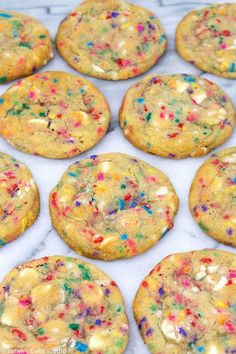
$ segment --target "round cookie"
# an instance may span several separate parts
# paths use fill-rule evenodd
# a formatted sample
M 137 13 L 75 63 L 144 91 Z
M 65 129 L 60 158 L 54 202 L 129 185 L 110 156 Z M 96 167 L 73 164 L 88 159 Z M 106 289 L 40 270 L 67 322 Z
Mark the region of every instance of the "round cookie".
M 0 285 L 0 306 L 1 310 L 0 321 L 0 345 L 1 353 L 5 351 L 10 354 L 15 354 L 17 349 L 28 353 L 40 351 L 47 353 L 53 353 L 57 352 L 68 353 L 120 354 L 124 352 L 128 341 L 129 327 L 122 296 L 115 282 L 93 265 L 86 263 L 79 259 L 59 256 L 52 256 L 28 262 L 13 269 L 6 277 Z
M 52 223 L 57 232 L 68 245 L 80 254 L 92 258 L 107 260 L 112 260 L 120 258 L 127 258 L 142 253 L 154 245 L 173 225 L 173 220 L 178 208 L 178 198 L 173 187 L 164 173 L 159 170 L 140 160 L 130 156 L 118 153 L 111 153 L 97 156 L 93 155 L 89 158 L 75 163 L 65 172 L 57 186 L 52 190 L 49 200 Z
M 95 77 L 110 80 L 120 80 L 125 79 L 139 75 L 146 71 L 154 65 L 164 53 L 167 43 L 163 28 L 156 16 L 150 11 L 141 7 L 119 0 L 102 0 L 98 1 L 88 0 L 82 3 L 71 13 L 63 20 L 59 27 L 56 38 L 56 43 L 59 54 L 74 68 L 82 73 Z
M 31 154 L 38 155 L 50 158 L 68 158 L 79 154 L 91 148 L 102 139 L 108 129 L 110 118 L 110 111 L 106 100 L 99 90 L 88 81 L 80 77 L 68 73 L 60 72 L 46 72 L 34 75 L 24 79 L 11 86 L 0 98 L 0 133 L 11 145 L 20 150 Z
M 197 10 L 192 11 L 185 16 L 179 24 L 176 31 L 176 44 L 177 50 L 181 57 L 198 67 L 200 69 L 216 75 L 228 78 L 236 78 L 236 3 L 224 3 L 222 4 L 216 4 Z
M 164 157 L 178 159 L 188 157 L 198 157 L 206 154 L 214 148 L 222 144 L 231 136 L 235 123 L 235 111 L 231 101 L 222 89 L 208 80 L 196 76 L 184 74 L 176 74 L 174 75 L 156 75 L 148 76 L 133 85 L 127 92 L 124 98 L 120 111 L 120 125 L 124 132 L 125 137 L 135 146 L 144 151 Z
M 191 186 L 189 197 L 189 202 L 191 213 L 203 231 L 213 237 L 218 241 L 236 247 L 236 147 L 230 147 L 214 154 L 198 169 Z
M 15 239 L 24 232 L 26 228 L 30 227 L 34 223 L 38 216 L 40 205 L 39 192 L 32 175 L 28 168 L 22 163 L 11 156 L 0 152 L 0 247 Z
M 198 353 L 213 354 L 234 353 L 236 346 L 236 314 L 235 310 L 236 298 L 236 255 L 231 253 L 217 250 L 201 250 L 171 255 L 162 260 L 143 281 L 137 293 L 133 304 L 134 314 L 138 327 L 145 342 L 148 346 L 149 351 L 154 354 L 184 354 Z
M 0 84 L 25 76 L 30 75 L 41 68 L 43 66 L 53 57 L 53 51 L 49 31 L 37 20 L 24 14 L 8 11 L 0 11 Z

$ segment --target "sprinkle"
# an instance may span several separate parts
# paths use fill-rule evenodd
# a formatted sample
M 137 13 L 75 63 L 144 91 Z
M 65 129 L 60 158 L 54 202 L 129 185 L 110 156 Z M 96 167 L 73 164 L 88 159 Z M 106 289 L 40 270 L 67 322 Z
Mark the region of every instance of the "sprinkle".
M 73 323 L 72 323 L 68 325 L 69 328 L 73 330 L 76 330 L 80 328 L 79 324 Z
M 222 102 L 227 102 L 227 97 L 226 96 L 222 96 L 221 99 Z
M 95 160 L 97 157 L 97 155 L 92 155 L 91 154 L 90 159 Z
M 222 35 L 227 37 L 231 36 L 231 32 L 228 30 L 223 30 L 222 33 Z
M 26 336 L 23 332 L 16 328 L 11 330 L 12 334 L 16 335 L 21 341 L 26 341 L 27 337 Z
M 210 258 L 202 258 L 201 261 L 203 263 L 209 264 L 212 263 L 212 259 Z
M 105 290 L 105 294 L 106 296 L 110 295 L 110 291 L 107 287 Z
M 0 76 L 0 83 L 5 83 L 7 81 L 7 77 L 6 76 L 2 76 L 1 78 Z
M 138 204 L 134 201 L 132 201 L 129 206 L 131 208 L 135 208 L 137 205 Z
M 4 99 L 2 98 L 0 98 L 0 103 L 1 105 L 4 101 Z
M 121 237 L 122 240 L 124 240 L 128 239 L 128 235 L 126 234 L 122 234 Z
M 45 332 L 43 328 L 39 328 L 38 327 L 37 332 L 39 335 L 43 335 Z
M 68 172 L 67 174 L 72 177 L 76 177 L 78 175 L 76 173 L 72 172 Z
M 161 297 L 162 296 L 165 294 L 164 288 L 162 286 L 161 289 L 160 287 L 158 291 Z
M 229 72 L 234 72 L 235 70 L 235 66 L 236 68 L 235 63 L 231 63 L 229 68 Z
M 139 329 L 141 329 L 143 324 L 147 321 L 147 318 L 146 317 L 142 317 L 138 324 Z
M 117 12 L 113 11 L 111 14 L 112 18 L 115 18 L 119 16 L 119 12 Z
M 119 59 L 117 61 L 118 66 L 121 66 L 119 67 L 124 68 L 130 65 L 131 63 L 129 60 Z
M 126 185 L 125 184 L 121 184 L 120 189 L 126 189 Z
M 146 206 L 141 206 L 141 208 L 147 212 L 149 214 L 153 214 L 152 210 L 148 207 Z
M 185 76 L 184 79 L 185 81 L 190 82 L 195 82 L 196 80 L 196 78 L 189 76 Z
M 75 203 L 76 206 L 80 206 L 81 204 L 81 202 L 77 201 Z
M 4 13 L 0 13 L 0 17 L 7 18 L 11 18 L 12 16 L 12 15 Z
M 145 101 L 143 97 L 141 97 L 137 99 L 137 102 L 141 104 L 142 103 Z
M 233 179 L 233 183 L 236 184 L 236 175 Z M 1 101 L 0 100 L 0 102 L 1 102 Z
M 88 268 L 81 264 L 79 264 L 78 267 L 81 271 L 82 275 L 82 279 L 85 280 L 91 280 L 91 276 Z
M 149 328 L 146 332 L 146 336 L 151 336 L 152 332 L 153 334 L 153 329 L 151 328 Z
M 153 113 L 149 112 L 146 117 L 145 120 L 148 122 L 151 120 L 152 114 Z
M 95 322 L 96 325 L 99 326 L 102 324 L 102 321 L 99 319 L 98 318 Z
M 44 35 L 39 35 L 39 36 L 40 39 L 44 39 L 48 36 Z
M 88 350 L 88 346 L 84 343 L 80 342 L 76 342 L 75 345 L 75 347 L 78 351 L 83 353 L 87 351 Z
M 187 337 L 187 333 L 185 331 L 182 327 L 179 327 L 179 332 L 183 337 Z
M 204 346 L 200 346 L 196 349 L 198 349 L 198 352 L 202 353 L 205 352 L 205 347 Z
M 6 243 L 2 240 L 0 238 L 0 247 L 4 246 Z
M 207 227 L 207 225 L 206 227 L 203 223 L 199 222 L 199 225 L 202 230 L 206 232 L 210 231 L 209 230 Z
M 28 42 L 20 42 L 18 46 L 21 47 L 26 47 L 30 49 L 32 48 L 31 44 Z
M 158 42 L 158 44 L 160 44 L 164 41 L 166 37 L 165 34 L 163 34 L 159 37 Z
M 101 181 L 102 180 L 104 180 L 104 174 L 101 172 L 100 172 L 97 177 L 97 179 Z
M 144 31 L 144 27 L 140 22 L 137 26 L 137 31 L 140 33 Z
M 147 21 L 148 27 L 149 29 L 154 30 L 155 30 L 155 26 L 149 21 Z
M 95 44 L 91 41 L 90 41 L 86 43 L 88 47 L 93 47 L 94 45 Z
M 119 206 L 120 210 L 124 210 L 125 206 L 125 203 L 123 199 L 120 199 L 119 202 Z
M 208 208 L 207 207 L 204 203 L 201 207 L 202 211 L 205 212 L 206 212 Z
M 229 228 L 226 230 L 227 234 L 227 235 L 231 236 L 233 233 L 233 229 L 231 228 Z

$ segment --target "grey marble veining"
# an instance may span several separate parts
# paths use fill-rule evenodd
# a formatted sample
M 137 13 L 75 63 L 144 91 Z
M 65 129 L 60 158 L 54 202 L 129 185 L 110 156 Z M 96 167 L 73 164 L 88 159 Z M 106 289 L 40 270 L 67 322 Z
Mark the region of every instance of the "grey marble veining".
M 111 108 L 112 120 L 108 134 L 99 144 L 89 151 L 76 158 L 65 160 L 50 160 L 25 154 L 11 147 L 0 137 L 0 150 L 16 157 L 26 164 L 31 170 L 39 187 L 41 196 L 41 213 L 35 224 L 18 239 L 0 250 L 0 281 L 12 267 L 28 260 L 48 255 L 66 255 L 77 256 L 60 238 L 52 228 L 48 210 L 48 196 L 51 190 L 56 184 L 67 167 L 78 159 L 82 159 L 92 154 L 97 154 L 107 152 L 121 152 L 133 155 L 161 169 L 169 176 L 175 187 L 180 199 L 180 209 L 175 221 L 174 228 L 153 248 L 144 254 L 128 260 L 121 260 L 108 263 L 100 261 L 88 260 L 98 266 L 115 280 L 119 284 L 124 296 L 131 327 L 130 341 L 126 354 L 148 354 L 147 349 L 141 339 L 134 321 L 132 311 L 132 300 L 141 281 L 156 264 L 160 260 L 171 253 L 189 251 L 193 249 L 212 248 L 220 248 L 236 253 L 235 249 L 220 244 L 203 233 L 191 217 L 188 207 L 188 191 L 195 172 L 207 157 L 196 159 L 188 159 L 177 161 L 163 159 L 140 151 L 134 147 L 124 138 L 119 126 L 117 117 L 120 105 L 125 92 L 138 78 L 117 82 L 112 82 L 89 78 L 102 91 L 107 98 Z M 222 87 L 236 104 L 236 80 L 229 80 L 204 73 L 181 59 L 175 52 L 175 33 L 176 25 L 185 14 L 193 9 L 201 7 L 210 3 L 216 3 L 222 1 L 186 0 L 133 0 L 132 2 L 153 10 L 161 20 L 165 28 L 168 38 L 168 48 L 166 53 L 156 66 L 149 71 L 149 73 L 190 73 L 200 75 L 213 81 Z M 45 24 L 54 38 L 59 23 L 69 11 L 82 1 L 76 0 L 0 0 L 0 8 L 19 11 L 35 16 Z M 55 58 L 42 70 L 58 70 L 70 72 L 76 74 L 58 55 L 55 50 Z M 231 138 L 223 147 L 231 146 L 236 144 L 236 131 Z M 10 85 L 0 86 L 0 95 Z

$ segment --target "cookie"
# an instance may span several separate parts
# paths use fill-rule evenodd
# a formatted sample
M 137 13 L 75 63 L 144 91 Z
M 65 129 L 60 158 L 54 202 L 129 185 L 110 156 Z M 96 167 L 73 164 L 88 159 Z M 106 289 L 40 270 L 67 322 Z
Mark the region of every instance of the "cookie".
M 24 353 L 32 353 L 40 349 L 42 353 L 90 353 L 119 354 L 124 352 L 128 341 L 129 331 L 128 321 L 125 312 L 123 299 L 116 283 L 96 267 L 79 259 L 60 256 L 53 256 L 31 261 L 17 267 L 10 272 L 0 285 L 0 306 L 1 310 L 0 325 L 0 345 L 1 353 L 5 351 L 10 354 L 16 353 L 16 350 L 24 350 Z
M 217 250 L 201 250 L 171 255 L 162 260 L 143 281 L 136 295 L 133 306 L 135 318 L 142 336 L 150 352 L 154 354 L 183 354 L 200 353 L 213 354 L 234 353 L 236 346 L 236 314 L 235 310 L 236 298 L 236 255 L 231 253 Z
M 191 186 L 189 197 L 189 202 L 191 213 L 203 231 L 205 232 L 220 242 L 236 247 L 236 147 L 230 147 L 214 154 L 198 169 Z
M 120 111 L 120 125 L 123 130 L 125 137 L 134 145 L 141 150 L 164 157 L 176 159 L 184 158 L 189 156 L 194 157 L 199 157 L 205 155 L 214 148 L 222 144 L 231 136 L 235 123 L 235 111 L 230 99 L 221 88 L 208 80 L 196 76 L 184 74 L 176 74 L 174 75 L 156 75 L 148 76 L 133 85 L 127 92 L 124 98 Z
M 30 75 L 41 68 L 43 66 L 53 57 L 53 51 L 49 31 L 37 20 L 24 14 L 8 11 L 0 11 L 0 84 L 22 77 Z
M 15 239 L 34 223 L 38 216 L 40 204 L 39 194 L 38 189 L 35 183 L 32 175 L 28 168 L 22 163 L 11 156 L 0 152 L 0 247 Z
M 192 11 L 185 16 L 179 24 L 176 31 L 176 47 L 179 54 L 184 60 L 188 61 L 200 69 L 207 72 L 220 76 L 228 78 L 236 78 L 236 3 L 224 3 L 222 4 L 216 4 L 197 10 Z
M 47 72 L 34 75 L 19 81 L 8 89 L 0 98 L 0 133 L 11 145 L 20 150 L 31 154 L 43 156 L 49 158 L 68 158 L 79 154 L 89 149 L 99 142 L 103 137 L 108 129 L 110 118 L 110 111 L 105 98 L 96 87 L 83 78 L 62 72 Z
M 51 192 L 49 200 L 52 223 L 57 232 L 68 245 L 80 254 L 92 258 L 107 260 L 112 260 L 120 258 L 127 258 L 142 253 L 154 245 L 173 225 L 173 220 L 178 208 L 178 198 L 173 187 L 164 173 L 137 158 L 118 153 L 111 153 L 97 156 L 93 155 L 89 158 L 75 163 L 68 168 L 55 188 Z
M 119 0 L 102 0 L 98 1 L 88 0 L 82 3 L 71 13 L 63 20 L 59 27 L 56 38 L 56 43 L 59 54 L 75 69 L 85 74 L 98 78 L 110 80 L 120 80 L 125 79 L 139 75 L 146 71 L 154 65 L 164 53 L 167 44 L 164 30 L 157 17 L 150 11 L 141 7 Z

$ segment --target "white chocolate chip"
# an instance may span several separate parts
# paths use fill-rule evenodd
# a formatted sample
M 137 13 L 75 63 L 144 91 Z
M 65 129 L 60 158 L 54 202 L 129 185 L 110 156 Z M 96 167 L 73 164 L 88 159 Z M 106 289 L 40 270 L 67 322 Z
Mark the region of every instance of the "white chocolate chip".
M 235 153 L 224 157 L 223 160 L 224 162 L 235 163 L 236 163 L 236 154 Z
M 201 271 L 197 273 L 195 277 L 196 280 L 199 281 L 205 278 L 206 274 L 206 272 L 205 271 Z
M 43 125 L 47 126 L 48 125 L 48 121 L 44 119 L 33 119 L 29 120 L 29 123 L 38 124 L 39 125 Z
M 181 338 L 180 334 L 176 333 L 176 329 L 170 322 L 165 319 L 162 323 L 161 327 L 162 331 L 167 338 L 174 340 L 178 342 L 179 342 Z
M 96 333 L 93 335 L 91 337 L 88 345 L 90 350 L 93 351 L 105 351 L 108 347 L 110 343 L 110 339 L 109 341 L 111 335 L 110 333 L 106 331 L 103 331 L 99 333 Z
M 91 65 L 94 70 L 101 73 L 102 73 L 106 72 L 101 68 L 96 65 L 93 64 Z
M 217 271 L 219 268 L 220 267 L 216 265 L 212 266 L 214 265 L 210 266 L 208 266 L 207 269 L 209 273 L 213 273 Z
M 163 196 L 167 194 L 168 192 L 168 188 L 164 186 L 162 187 L 160 187 L 156 192 L 157 195 L 159 196 Z
M 200 92 L 193 93 L 191 96 L 197 104 L 199 104 L 203 102 L 207 97 L 206 93 L 203 91 L 198 91 Z
M 176 88 L 178 92 L 182 93 L 187 90 L 187 89 L 189 86 L 190 85 L 186 82 L 184 82 L 177 80 L 176 83 Z
M 15 282 L 17 286 L 18 287 L 26 289 L 31 289 L 31 288 L 39 283 L 39 276 L 38 272 L 34 269 L 30 268 L 23 268 L 19 273 L 15 281 Z
M 217 291 L 221 289 L 226 285 L 228 281 L 226 277 L 225 276 L 221 276 L 221 277 L 219 281 L 213 289 L 215 291 Z

